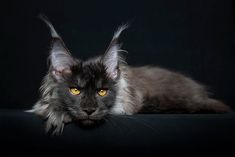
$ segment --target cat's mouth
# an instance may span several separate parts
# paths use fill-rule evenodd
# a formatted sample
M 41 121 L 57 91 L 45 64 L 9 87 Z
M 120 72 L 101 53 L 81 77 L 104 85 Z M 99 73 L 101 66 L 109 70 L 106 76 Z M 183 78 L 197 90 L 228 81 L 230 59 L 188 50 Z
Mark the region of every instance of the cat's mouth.
M 102 113 L 100 112 L 99 114 L 95 114 L 91 115 L 83 114 L 83 112 L 80 112 L 82 113 L 78 113 L 80 114 L 73 117 L 73 121 L 77 124 L 82 127 L 88 128 L 92 128 L 97 126 L 98 125 L 102 124 L 105 120 L 107 116 L 106 112 L 102 112 Z
M 78 118 L 74 119 L 74 122 L 78 124 L 79 126 L 87 128 L 92 128 L 97 126 L 98 125 L 102 124 L 103 120 L 103 118 L 99 117 L 100 118 L 96 117 L 91 117 L 88 116 L 84 117 L 76 117 Z
M 90 126 L 95 125 L 96 122 L 97 124 L 97 120 L 87 119 L 83 119 L 85 120 L 80 120 L 80 123 L 85 126 Z

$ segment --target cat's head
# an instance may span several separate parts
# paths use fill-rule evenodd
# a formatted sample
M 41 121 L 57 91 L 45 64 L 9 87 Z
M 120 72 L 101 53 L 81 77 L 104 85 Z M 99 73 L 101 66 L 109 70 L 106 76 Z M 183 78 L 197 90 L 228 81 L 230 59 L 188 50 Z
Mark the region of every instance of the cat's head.
M 56 32 L 51 23 L 46 18 L 42 18 L 47 24 L 51 30 L 52 40 L 50 54 L 49 58 L 50 66 L 46 82 L 43 86 L 43 94 L 42 98 L 46 97 L 48 107 L 64 112 L 72 119 L 86 125 L 92 124 L 97 121 L 101 120 L 107 116 L 115 102 L 117 93 L 117 84 L 120 78 L 120 74 L 119 65 L 122 60 L 119 53 L 120 49 L 120 46 L 117 41 L 121 33 L 126 27 L 126 25 L 119 28 L 115 33 L 107 50 L 103 55 L 84 61 L 73 57 L 68 50 L 60 36 Z

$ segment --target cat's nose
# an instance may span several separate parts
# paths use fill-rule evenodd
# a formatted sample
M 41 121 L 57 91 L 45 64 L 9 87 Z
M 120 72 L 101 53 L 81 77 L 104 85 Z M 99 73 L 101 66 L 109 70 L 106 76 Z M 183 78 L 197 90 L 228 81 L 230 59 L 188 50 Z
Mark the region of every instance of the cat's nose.
M 90 115 L 96 111 L 96 109 L 94 108 L 87 108 L 82 110 L 86 113 L 88 114 L 86 115 Z

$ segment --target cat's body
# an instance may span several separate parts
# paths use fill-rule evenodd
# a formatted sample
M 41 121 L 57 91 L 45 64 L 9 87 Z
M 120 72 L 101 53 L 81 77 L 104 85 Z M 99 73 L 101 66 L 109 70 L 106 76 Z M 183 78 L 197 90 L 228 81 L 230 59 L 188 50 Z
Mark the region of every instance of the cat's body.
M 47 130 L 54 128 L 54 132 L 58 133 L 62 132 L 65 123 L 73 121 L 78 121 L 85 125 L 90 125 L 102 119 L 111 114 L 126 114 L 131 115 L 137 113 L 198 113 L 203 112 L 222 113 L 232 111 L 231 108 L 219 101 L 209 98 L 207 92 L 204 87 L 191 79 L 175 72 L 153 66 L 137 67 L 132 67 L 127 65 L 120 56 L 120 46 L 117 42 L 119 35 L 126 27 L 120 27 L 114 35 L 109 47 L 104 55 L 85 61 L 78 60 L 71 55 L 49 21 L 42 17 L 49 27 L 53 38 L 50 57 L 50 68 L 48 73 L 45 77 L 41 87 L 41 99 L 36 103 L 31 111 L 43 117 L 47 120 Z
M 115 104 L 111 110 L 113 114 L 123 114 L 146 113 L 201 113 L 199 112 L 221 113 L 229 111 L 231 109 L 219 101 L 215 100 L 208 97 L 208 93 L 204 87 L 196 82 L 190 78 L 183 75 L 179 73 L 174 72 L 154 66 L 132 67 L 125 65 L 120 67 L 122 75 L 119 85 L 119 89 L 117 97 Z

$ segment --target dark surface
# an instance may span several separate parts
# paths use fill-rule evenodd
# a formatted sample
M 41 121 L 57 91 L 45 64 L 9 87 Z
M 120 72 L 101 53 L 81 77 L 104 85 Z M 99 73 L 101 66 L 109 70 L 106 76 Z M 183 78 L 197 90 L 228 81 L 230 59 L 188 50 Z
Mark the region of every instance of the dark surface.
M 222 153 L 226 154 L 234 151 L 235 141 L 235 118 L 234 114 L 226 114 L 220 115 L 215 114 L 211 115 L 207 114 L 201 115 L 200 114 L 194 115 L 175 115 L 171 114 L 163 115 L 153 115 L 117 116 L 111 117 L 102 125 L 93 129 L 83 129 L 74 124 L 70 124 L 66 126 L 62 135 L 57 137 L 45 134 L 41 119 L 29 113 L 25 113 L 19 110 L 18 111 L 0 110 L 0 128 L 1 132 L 0 136 L 1 150 L 7 150 L 11 148 L 19 152 L 42 152 L 47 151 L 56 153 L 89 153 L 91 154 L 96 152 L 105 153 L 113 152 L 115 154 L 121 153 L 126 154 L 130 153 L 139 154 L 167 154 L 171 153 L 182 154 L 192 154 L 209 153 L 213 154 Z
M 234 108 L 235 87 L 234 22 L 234 11 L 233 0 L 176 0 L 131 1 L 125 0 L 113 1 L 109 0 L 107 1 L 47 0 L 25 0 L 17 1 L 12 1 L 1 1 L 0 18 L 1 20 L 0 31 L 1 36 L 0 41 L 1 48 L 0 55 L 0 65 L 1 69 L 0 86 L 1 108 L 29 108 L 38 98 L 38 91 L 41 81 L 47 70 L 46 63 L 50 40 L 49 30 L 43 22 L 36 18 L 39 13 L 43 13 L 49 17 L 64 40 L 68 47 L 75 56 L 83 59 L 104 53 L 112 37 L 113 33 L 121 23 L 131 22 L 131 27 L 121 35 L 121 40 L 124 49 L 128 51 L 127 60 L 130 65 L 139 65 L 152 64 L 171 69 L 181 72 L 208 86 L 210 92 L 214 93 L 213 97 L 218 98 Z
M 84 59 L 103 53 L 107 47 L 115 29 L 121 24 L 127 22 L 131 22 L 131 27 L 122 34 L 123 49 L 128 50 L 127 60 L 130 65 L 138 65 L 153 64 L 181 72 L 208 86 L 210 92 L 214 93 L 213 97 L 221 100 L 235 109 L 235 65 L 234 2 L 230 0 L 177 0 L 131 1 L 123 0 L 109 1 L 45 0 L 23 0 L 19 1 L 1 1 L 0 16 L 1 20 L 0 29 L 0 44 L 1 48 L 0 55 L 0 101 L 0 145 L 0 154 L 4 151 L 9 154 L 21 152 L 24 156 L 33 152 L 41 153 L 45 156 L 44 151 L 50 151 L 52 155 L 66 153 L 66 157 L 72 154 L 80 157 L 82 151 L 86 156 L 101 150 L 102 156 L 113 156 L 119 154 L 141 156 L 153 154 L 157 156 L 167 154 L 189 156 L 197 154 L 201 156 L 206 154 L 225 156 L 229 153 L 234 154 L 235 142 L 235 114 L 211 115 L 143 115 L 111 117 L 107 122 L 95 129 L 85 130 L 73 124 L 67 125 L 62 136 L 55 137 L 44 134 L 44 126 L 42 120 L 31 114 L 22 112 L 22 109 L 30 109 L 38 98 L 38 91 L 41 81 L 47 70 L 46 63 L 50 40 L 48 28 L 36 17 L 39 13 L 43 13 L 49 17 L 62 37 L 74 56 Z

